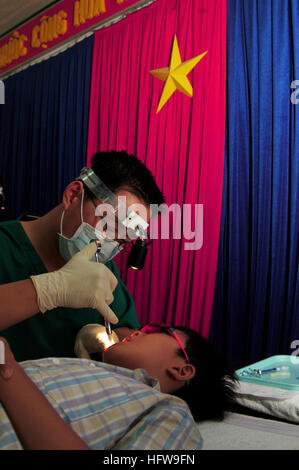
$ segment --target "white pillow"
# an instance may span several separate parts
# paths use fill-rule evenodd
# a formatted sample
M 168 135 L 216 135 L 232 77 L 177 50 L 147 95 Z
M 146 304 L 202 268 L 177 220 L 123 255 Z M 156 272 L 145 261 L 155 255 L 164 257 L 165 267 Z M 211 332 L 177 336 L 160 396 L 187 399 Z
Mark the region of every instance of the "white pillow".
M 236 402 L 241 405 L 253 410 L 294 423 L 299 423 L 299 392 L 271 387 L 257 385 L 240 381 L 238 386 L 236 389 Z M 298 430 L 298 438 L 299 436 L 299 428 Z

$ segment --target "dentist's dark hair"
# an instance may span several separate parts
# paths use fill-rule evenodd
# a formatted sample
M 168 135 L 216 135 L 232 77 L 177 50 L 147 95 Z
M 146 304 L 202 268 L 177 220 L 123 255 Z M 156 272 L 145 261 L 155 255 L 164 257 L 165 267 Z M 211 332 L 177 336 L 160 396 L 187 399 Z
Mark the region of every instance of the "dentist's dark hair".
M 164 196 L 157 185 L 151 172 L 140 160 L 133 155 L 129 155 L 126 151 L 109 151 L 96 153 L 92 158 L 91 167 L 96 174 L 113 193 L 122 188 L 126 189 L 142 199 L 146 205 L 156 204 L 159 205 L 165 202 Z M 85 193 L 91 200 L 95 197 L 84 184 Z

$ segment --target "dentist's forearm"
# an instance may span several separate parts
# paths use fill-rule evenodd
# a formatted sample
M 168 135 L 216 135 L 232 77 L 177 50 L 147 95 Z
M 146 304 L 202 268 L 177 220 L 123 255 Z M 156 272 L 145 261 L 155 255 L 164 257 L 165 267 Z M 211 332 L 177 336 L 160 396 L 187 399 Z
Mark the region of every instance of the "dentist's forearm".
M 0 331 L 5 329 L 33 316 L 39 312 L 39 307 L 37 301 L 37 294 L 31 279 L 0 285 Z
M 34 275 L 29 279 L 5 284 L 0 286 L 0 331 L 16 324 L 40 312 L 44 313 L 57 307 L 78 308 L 90 308 L 97 309 L 106 320 L 114 324 L 118 324 L 118 319 L 109 306 L 113 300 L 113 292 L 117 285 L 117 279 L 109 269 L 102 263 L 98 264 L 90 261 L 97 249 L 97 245 L 93 243 L 85 247 L 63 266 L 56 271 Z

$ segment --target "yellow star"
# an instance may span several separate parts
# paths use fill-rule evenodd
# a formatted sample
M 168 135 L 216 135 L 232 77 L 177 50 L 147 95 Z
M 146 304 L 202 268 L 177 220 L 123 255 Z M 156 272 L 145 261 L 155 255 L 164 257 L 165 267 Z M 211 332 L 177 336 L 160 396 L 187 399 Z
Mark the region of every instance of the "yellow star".
M 208 51 L 189 60 L 182 63 L 178 46 L 176 35 L 175 34 L 169 67 L 149 71 L 149 73 L 165 82 L 162 94 L 158 106 L 157 113 L 158 113 L 177 89 L 191 98 L 193 95 L 193 89 L 187 77 L 187 76 L 202 58 L 206 55 Z

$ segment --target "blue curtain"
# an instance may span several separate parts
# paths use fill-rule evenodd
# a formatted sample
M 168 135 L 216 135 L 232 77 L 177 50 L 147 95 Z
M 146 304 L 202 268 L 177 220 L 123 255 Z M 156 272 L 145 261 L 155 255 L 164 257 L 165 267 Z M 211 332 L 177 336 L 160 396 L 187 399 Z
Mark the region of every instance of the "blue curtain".
M 293 80 L 299 79 L 299 0 L 228 0 L 227 19 L 228 38 L 227 43 L 227 90 L 226 147 L 222 215 L 218 267 L 215 290 L 214 306 L 210 334 L 211 340 L 229 359 L 237 367 L 277 354 L 292 354 L 291 342 L 299 339 L 299 235 L 299 105 L 291 103 L 291 95 L 295 90 L 290 87 Z
M 12 76 L 5 80 L 5 105 L 0 106 L 0 178 L 2 178 L 7 199 L 7 208 L 1 219 L 14 219 L 24 212 L 41 216 L 60 202 L 64 186 L 78 175 L 80 170 L 86 163 L 87 138 L 93 42 L 93 36 L 60 54 Z

